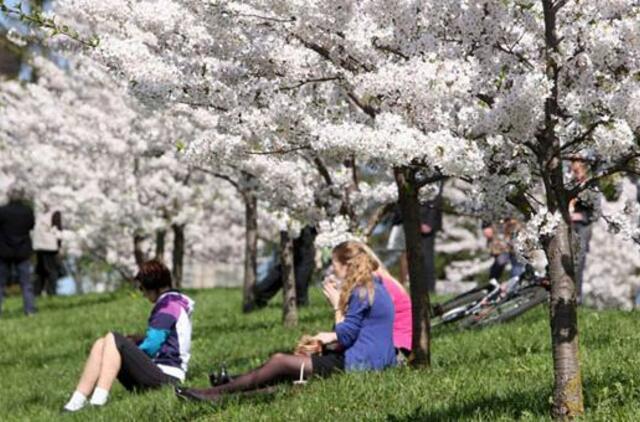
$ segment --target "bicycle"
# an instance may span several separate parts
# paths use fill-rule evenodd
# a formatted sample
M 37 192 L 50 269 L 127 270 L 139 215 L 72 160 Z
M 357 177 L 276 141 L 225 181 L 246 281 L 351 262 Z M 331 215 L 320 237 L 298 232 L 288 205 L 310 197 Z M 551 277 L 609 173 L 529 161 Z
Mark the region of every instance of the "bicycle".
M 493 279 L 486 285 L 475 288 L 439 305 L 434 305 L 433 312 L 432 329 L 444 324 L 450 324 L 459 321 L 459 328 L 480 328 L 491 324 L 505 322 L 515 318 L 549 299 L 549 283 L 547 278 L 533 273 L 530 269 L 520 276 L 512 278 L 507 282 L 502 284 Z

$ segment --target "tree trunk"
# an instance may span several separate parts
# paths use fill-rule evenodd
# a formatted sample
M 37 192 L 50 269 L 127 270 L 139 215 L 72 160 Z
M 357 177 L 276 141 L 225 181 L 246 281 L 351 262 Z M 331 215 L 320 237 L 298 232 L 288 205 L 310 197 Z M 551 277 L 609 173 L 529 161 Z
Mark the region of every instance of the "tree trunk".
M 183 279 L 183 265 L 185 248 L 184 225 L 173 224 L 172 226 L 174 237 L 172 260 L 173 267 L 172 268 L 173 283 L 175 288 L 181 288 Z
M 145 237 L 138 233 L 136 233 L 133 237 L 134 255 L 135 261 L 139 270 L 142 265 L 147 259 L 146 255 L 142 248 L 142 243 Z
M 424 264 L 422 243 L 420 236 L 420 223 L 418 191 L 419 189 L 415 179 L 415 174 L 413 170 L 406 168 L 395 168 L 394 172 L 399 195 L 399 201 L 403 219 L 409 268 L 410 290 L 412 307 L 413 347 L 411 364 L 415 366 L 430 366 L 430 301 L 426 283 L 426 269 Z
M 281 240 L 280 245 L 281 251 L 280 251 L 282 271 L 283 291 L 283 322 L 285 327 L 293 327 L 297 325 L 298 320 L 296 298 L 296 291 L 293 256 L 293 242 L 287 231 L 281 231 L 280 236 Z
M 584 413 L 583 395 L 579 359 L 578 329 L 577 318 L 576 287 L 571 242 L 572 234 L 566 222 L 562 218 L 555 230 L 552 238 L 546 243 L 545 247 L 548 260 L 551 283 L 550 318 L 552 345 L 552 352 L 554 364 L 554 386 L 552 412 L 552 416 L 559 419 L 572 418 Z
M 255 300 L 255 287 L 257 279 L 257 258 L 258 224 L 257 197 L 251 193 L 245 194 L 245 246 L 244 269 L 243 292 L 243 311 L 248 312 L 253 308 Z
M 547 205 L 551 213 L 559 209 L 563 215 L 551 238 L 543 241 L 549 264 L 549 271 L 551 280 L 550 319 L 554 368 L 554 386 L 552 412 L 552 417 L 564 419 L 576 417 L 584 413 L 582 386 L 578 353 L 578 334 L 575 271 L 573 256 L 572 232 L 568 224 L 568 199 L 564 185 L 560 144 L 557 133 L 556 126 L 561 117 L 558 82 L 561 67 L 557 62 L 557 56 L 562 54 L 559 47 L 561 41 L 557 29 L 557 17 L 560 10 L 567 2 L 548 0 L 542 0 L 545 29 L 546 71 L 547 80 L 553 83 L 551 92 L 545 103 L 545 118 L 544 133 L 538 137 L 541 143 L 541 151 L 548 155 L 541 164 L 544 174 L 546 174 L 545 187 L 547 191 Z
M 165 244 L 166 234 L 166 230 L 158 230 L 156 233 L 156 243 L 155 258 L 161 261 L 164 261 Z

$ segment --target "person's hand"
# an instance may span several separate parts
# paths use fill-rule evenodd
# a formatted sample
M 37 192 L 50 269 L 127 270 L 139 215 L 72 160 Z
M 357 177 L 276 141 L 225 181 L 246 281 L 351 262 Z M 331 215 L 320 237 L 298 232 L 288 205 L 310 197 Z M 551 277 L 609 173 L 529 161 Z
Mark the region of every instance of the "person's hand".
M 337 336 L 335 332 L 321 332 L 317 334 L 316 334 L 313 338 L 320 341 L 323 344 L 329 344 L 334 342 L 337 341 Z
M 322 285 L 322 291 L 327 300 L 333 308 L 335 310 L 337 310 L 339 301 L 340 293 L 336 287 L 336 283 L 332 276 L 328 276 L 324 281 Z
M 423 234 L 427 234 L 431 233 L 432 229 L 432 228 L 430 225 L 423 223 L 420 226 L 421 233 Z
M 137 334 L 130 334 L 125 336 L 125 338 L 126 338 L 137 344 L 141 343 L 144 339 L 144 336 Z

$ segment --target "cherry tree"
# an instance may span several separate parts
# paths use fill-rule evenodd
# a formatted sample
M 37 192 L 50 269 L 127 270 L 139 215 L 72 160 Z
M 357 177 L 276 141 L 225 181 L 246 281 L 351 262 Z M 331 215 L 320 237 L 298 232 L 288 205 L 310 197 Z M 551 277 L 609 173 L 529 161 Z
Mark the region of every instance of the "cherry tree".
M 410 260 L 414 262 L 412 277 L 417 275 L 419 248 L 412 248 L 417 233 L 415 206 L 418 186 L 426 181 L 445 176 L 480 178 L 478 186 L 488 204 L 503 203 L 521 211 L 529 223 L 522 236 L 530 235 L 531 245 L 543 246 L 549 262 L 552 284 L 550 314 L 555 376 L 553 415 L 560 417 L 577 415 L 583 412 L 581 379 L 579 365 L 574 273 L 570 258 L 575 252 L 568 205 L 603 178 L 620 171 L 636 172 L 638 117 L 634 99 L 638 97 L 638 9 L 636 1 L 592 2 L 543 1 L 527 3 L 474 1 L 403 3 L 378 1 L 344 2 L 331 9 L 314 2 L 259 2 L 234 5 L 237 16 L 256 21 L 294 46 L 302 45 L 322 56 L 332 73 L 319 75 L 316 80 L 337 76 L 347 97 L 369 120 L 317 125 L 318 142 L 331 142 L 331 152 L 354 151 L 383 157 L 394 167 L 403 206 Z M 590 180 L 579 184 L 567 177 L 564 163 L 576 158 L 590 160 L 594 171 Z M 417 323 L 413 327 L 425 359 L 428 363 L 428 328 Z M 419 304 L 421 292 L 413 289 L 414 315 L 429 304 Z M 428 323 L 428 315 L 416 317 Z
M 6 82 L 0 89 L 3 111 L 8 116 L 0 126 L 3 142 L 8 153 L 3 155 L 0 169 L 7 177 L 25 185 L 35 196 L 38 204 L 46 202 L 60 207 L 65 217 L 65 246 L 71 254 L 79 255 L 87 253 L 116 265 L 125 276 L 129 276 L 135 264 L 134 258 L 140 261 L 144 256 L 140 241 L 142 235 L 170 227 L 174 230 L 173 268 L 177 281 L 185 249 L 184 230 L 185 223 L 207 218 L 205 214 L 221 212 L 216 202 L 209 201 L 218 187 L 207 176 L 190 177 L 188 167 L 179 163 L 181 157 L 175 145 L 185 131 L 193 131 L 178 110 L 154 115 L 138 104 L 97 63 L 81 59 L 68 62 L 69 69 L 62 69 L 45 59 L 35 59 L 39 76 L 38 83 L 22 85 L 18 82 Z M 206 254 L 211 246 L 195 242 L 193 246 Z M 226 243 L 218 242 L 217 249 Z

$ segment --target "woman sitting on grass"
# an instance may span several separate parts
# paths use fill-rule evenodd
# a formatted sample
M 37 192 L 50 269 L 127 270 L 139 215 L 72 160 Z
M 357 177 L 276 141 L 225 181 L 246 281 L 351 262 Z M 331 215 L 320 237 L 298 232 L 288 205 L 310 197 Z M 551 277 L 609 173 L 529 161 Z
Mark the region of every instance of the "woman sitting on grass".
M 155 305 L 148 320 L 148 327 L 144 339 L 137 345 L 132 339 L 112 331 L 94 343 L 77 387 L 70 400 L 63 408 L 67 411 L 78 411 L 88 404 L 102 406 L 107 402 L 108 394 L 116 377 L 127 390 L 156 388 L 166 384 L 174 384 L 184 381 L 190 355 L 191 335 L 191 319 L 194 303 L 191 299 L 175 290 L 171 290 L 171 274 L 164 264 L 156 260 L 143 263 L 135 279 L 144 296 Z M 86 401 L 92 392 L 91 400 Z
M 332 283 L 324 283 L 323 290 L 335 310 L 335 331 L 318 333 L 314 338 L 325 344 L 338 343 L 338 350 L 320 355 L 293 355 L 277 353 L 259 368 L 237 377 L 227 383 L 206 389 L 186 389 L 176 388 L 177 395 L 182 398 L 203 401 L 217 401 L 223 394 L 253 390 L 285 380 L 295 380 L 301 374 L 306 378 L 315 375 L 323 377 L 338 371 L 382 370 L 395 364 L 395 356 L 392 338 L 394 311 L 391 299 L 379 279 L 374 273 L 377 269 L 377 264 L 368 254 L 360 242 L 344 242 L 333 249 L 332 259 L 335 276 L 342 281 L 339 291 Z

